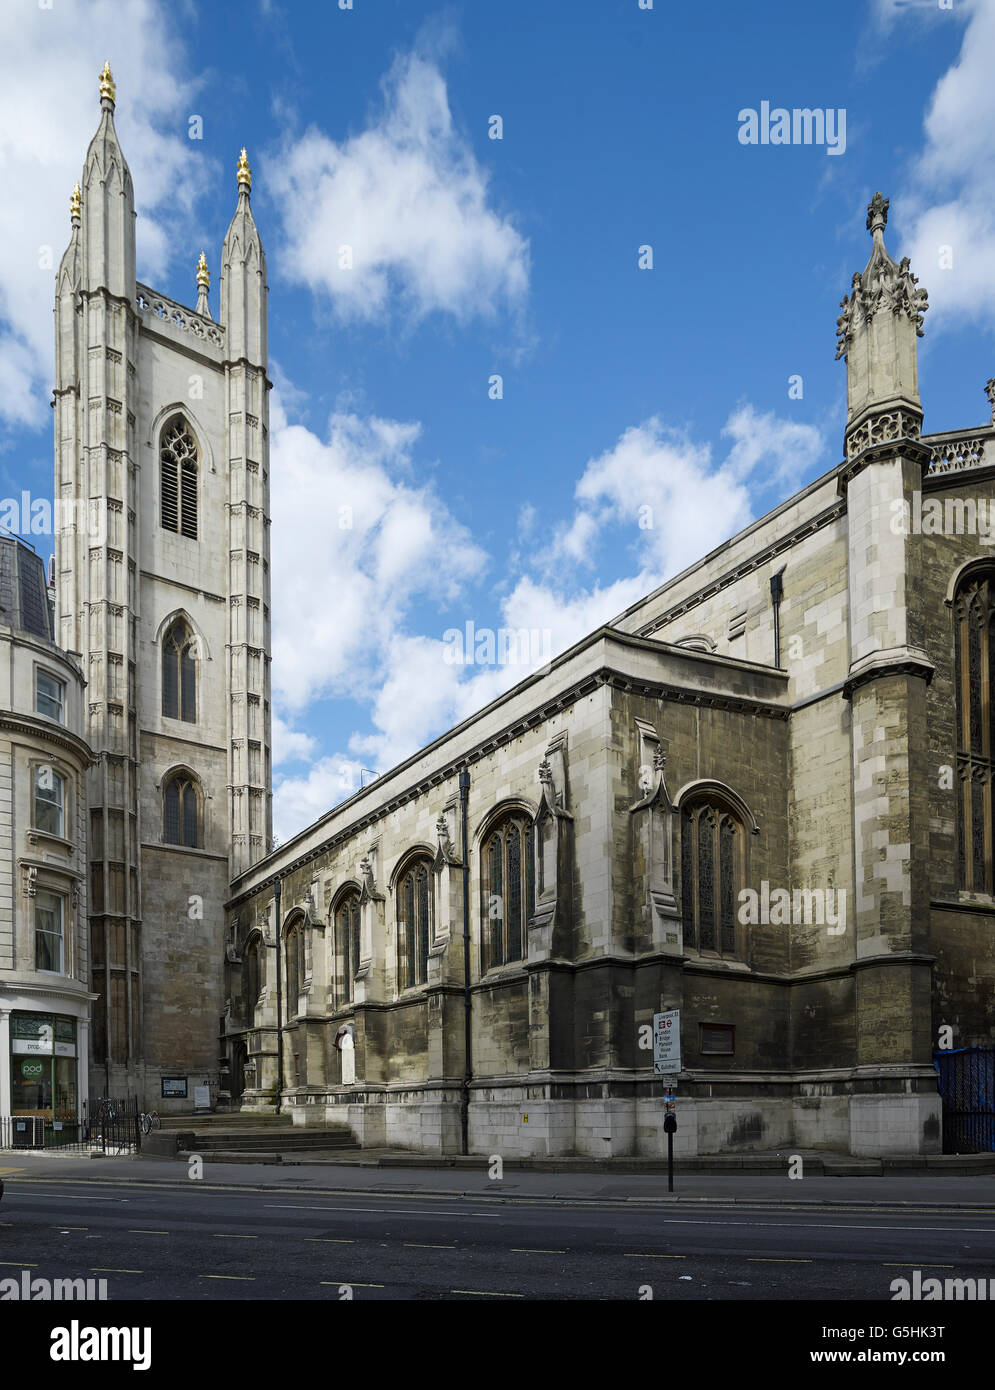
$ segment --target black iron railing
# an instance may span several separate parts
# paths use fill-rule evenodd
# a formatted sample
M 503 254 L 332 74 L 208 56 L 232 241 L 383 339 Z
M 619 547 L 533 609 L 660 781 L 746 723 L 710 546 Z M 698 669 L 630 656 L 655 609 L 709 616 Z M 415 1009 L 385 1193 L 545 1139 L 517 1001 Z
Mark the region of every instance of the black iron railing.
M 120 1100 L 100 1098 L 82 1106 L 79 1114 L 27 1115 L 0 1116 L 0 1149 L 55 1150 L 86 1152 L 100 1151 L 109 1155 L 138 1151 L 141 1146 L 140 1110 L 136 1098 Z
M 938 1074 L 942 1108 L 943 1134 L 943 1151 L 950 1154 L 995 1152 L 995 1049 L 977 1047 L 936 1053 L 933 1060 Z

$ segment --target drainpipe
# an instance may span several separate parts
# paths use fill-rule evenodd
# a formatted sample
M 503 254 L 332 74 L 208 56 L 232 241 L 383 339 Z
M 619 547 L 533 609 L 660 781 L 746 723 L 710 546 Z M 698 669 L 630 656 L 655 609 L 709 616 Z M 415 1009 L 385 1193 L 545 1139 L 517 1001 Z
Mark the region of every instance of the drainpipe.
M 469 879 L 468 806 L 470 779 L 468 768 L 460 770 L 459 779 L 463 873 L 463 941 L 464 963 L 464 1043 L 465 1063 L 461 1097 L 460 1117 L 461 1125 L 461 1154 L 469 1155 L 469 1112 L 470 1084 L 472 1077 L 472 1052 L 470 975 Z
M 277 1057 L 278 1069 L 276 1093 L 276 1115 L 281 1114 L 281 1104 L 283 1073 L 282 999 L 282 977 L 280 953 L 281 949 L 282 915 L 281 905 L 282 893 L 282 883 L 278 878 L 274 887 L 276 950 L 276 978 L 277 1026 Z
M 783 587 L 782 576 L 786 565 L 782 565 L 780 569 L 770 576 L 770 589 L 773 608 L 774 654 L 774 666 L 779 668 L 781 664 L 780 657 L 780 630 L 779 611 L 783 593 Z

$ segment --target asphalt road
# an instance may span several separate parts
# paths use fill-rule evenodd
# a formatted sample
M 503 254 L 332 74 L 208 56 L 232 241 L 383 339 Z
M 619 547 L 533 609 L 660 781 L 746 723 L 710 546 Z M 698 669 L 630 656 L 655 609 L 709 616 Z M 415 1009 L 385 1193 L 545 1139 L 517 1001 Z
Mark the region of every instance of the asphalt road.
M 268 1187 L 265 1167 L 231 1184 L 219 1164 L 198 1181 L 178 1175 L 142 1181 L 129 1173 L 84 1175 L 51 1166 L 8 1171 L 0 1216 L 0 1278 L 29 1273 L 50 1278 L 104 1278 L 110 1300 L 324 1299 L 505 1300 L 890 1300 L 890 1282 L 919 1268 L 923 1277 L 995 1278 L 995 1213 L 990 1204 L 941 1207 L 906 1202 L 867 1209 L 823 1203 L 816 1206 L 747 1199 L 680 1204 L 593 1197 L 546 1197 L 503 1191 L 477 1178 L 481 1191 L 458 1194 L 389 1191 L 404 1184 L 404 1174 L 367 1173 L 365 1189 L 342 1185 L 325 1169 L 321 1188 Z

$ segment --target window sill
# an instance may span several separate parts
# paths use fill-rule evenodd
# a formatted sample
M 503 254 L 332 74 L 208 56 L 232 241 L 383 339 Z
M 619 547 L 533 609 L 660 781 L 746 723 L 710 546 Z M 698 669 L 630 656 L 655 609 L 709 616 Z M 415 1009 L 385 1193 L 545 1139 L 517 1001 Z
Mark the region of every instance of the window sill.
M 491 982 L 498 982 L 502 978 L 515 976 L 523 974 L 527 962 L 523 959 L 511 961 L 488 967 L 479 977 L 478 983 Z
M 61 836 L 32 827 L 27 833 L 27 840 L 29 844 L 44 847 L 54 848 L 71 857 L 76 853 L 76 847 L 72 842 Z
M 394 995 L 394 1002 L 403 1001 L 413 999 L 418 997 L 426 991 L 428 987 L 428 982 L 426 981 L 421 983 L 408 986 Z
M 746 973 L 750 973 L 752 968 L 747 962 L 738 957 L 731 957 L 721 956 L 715 953 L 701 952 L 685 947 L 684 955 L 689 963 L 699 964 Z
M 987 915 L 995 915 L 995 897 L 985 894 L 974 894 L 961 890 L 956 898 L 950 899 L 932 899 L 929 906 L 935 910 L 971 912 Z

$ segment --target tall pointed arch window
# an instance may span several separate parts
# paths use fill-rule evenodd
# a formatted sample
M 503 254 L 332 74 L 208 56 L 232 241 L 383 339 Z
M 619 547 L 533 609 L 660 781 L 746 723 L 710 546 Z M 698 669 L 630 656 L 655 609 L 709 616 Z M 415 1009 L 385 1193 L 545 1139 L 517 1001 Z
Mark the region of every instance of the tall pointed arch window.
M 993 834 L 992 781 L 995 768 L 995 714 L 992 707 L 992 692 L 995 687 L 995 567 L 971 571 L 959 586 L 954 600 L 958 795 L 958 883 L 965 891 L 992 895 L 995 891 L 993 879 Z
M 243 970 L 243 988 L 244 1018 L 251 1025 L 254 1020 L 254 1011 L 259 998 L 261 988 L 260 947 L 260 936 L 256 934 L 250 938 L 245 948 Z
M 176 417 L 163 429 L 160 448 L 160 518 L 162 528 L 196 540 L 198 536 L 198 449 L 191 429 L 182 417 Z
M 481 970 L 485 971 L 499 965 L 524 959 L 527 955 L 527 926 L 535 908 L 535 834 L 532 819 L 522 812 L 506 816 L 489 834 L 481 848 Z
M 184 620 L 178 619 L 167 631 L 162 643 L 162 712 L 164 716 L 194 723 L 197 718 L 197 640 L 189 626 Z
M 428 955 L 432 937 L 433 896 L 431 878 L 432 864 L 428 857 L 416 859 L 398 879 L 396 894 L 398 970 L 398 990 L 402 991 L 407 988 L 426 983 Z
M 336 997 L 340 1004 L 352 1003 L 355 996 L 355 980 L 360 965 L 360 893 L 354 889 L 341 899 L 334 915 L 335 949 L 337 966 Z
M 303 928 L 303 917 L 286 928 L 285 939 L 285 974 L 287 986 L 288 1008 L 290 1017 L 296 1015 L 298 997 L 303 992 L 306 972 L 305 948 Z
M 729 808 L 711 798 L 686 803 L 681 809 L 681 875 L 682 911 L 685 947 L 707 954 L 734 958 L 740 953 L 737 908 L 743 878 L 744 834 L 741 821 Z
M 164 789 L 164 801 L 163 843 L 195 848 L 200 846 L 200 798 L 199 789 L 189 772 L 177 771 L 168 780 Z

